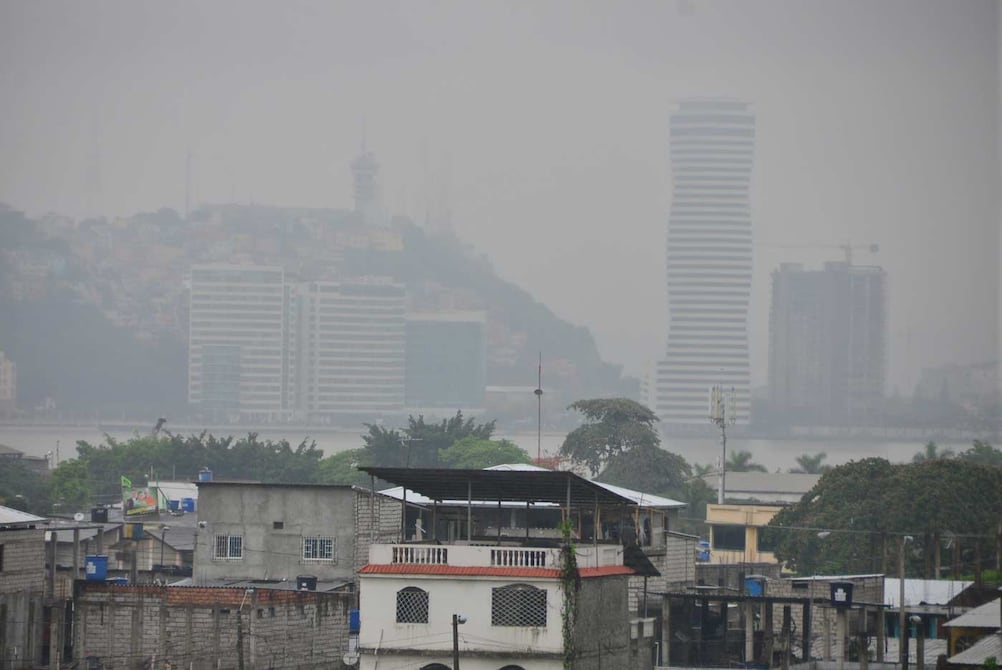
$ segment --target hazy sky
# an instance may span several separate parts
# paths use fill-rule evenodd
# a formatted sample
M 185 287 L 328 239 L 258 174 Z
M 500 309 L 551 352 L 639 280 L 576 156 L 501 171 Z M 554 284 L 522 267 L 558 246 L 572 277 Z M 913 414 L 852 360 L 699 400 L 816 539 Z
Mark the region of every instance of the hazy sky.
M 879 243 L 879 254 L 854 257 L 883 264 L 890 277 L 890 385 L 909 393 L 922 366 L 993 359 L 999 344 L 1000 108 L 999 3 L 988 0 L 806 1 L 460 2 L 0 2 L 0 199 L 32 213 L 125 214 L 167 206 L 184 209 L 185 153 L 192 152 L 193 201 L 350 207 L 350 163 L 364 131 L 382 166 L 386 208 L 421 219 L 430 205 L 448 204 L 457 234 L 489 255 L 500 274 L 527 289 L 563 317 L 592 329 L 604 357 L 637 374 L 664 352 L 666 315 L 664 248 L 670 189 L 667 148 L 671 103 L 692 95 L 728 96 L 754 102 L 758 124 L 753 213 L 756 269 L 752 313 L 753 382 L 766 382 L 769 273 L 783 259 L 814 263 L 843 257 L 836 245 Z

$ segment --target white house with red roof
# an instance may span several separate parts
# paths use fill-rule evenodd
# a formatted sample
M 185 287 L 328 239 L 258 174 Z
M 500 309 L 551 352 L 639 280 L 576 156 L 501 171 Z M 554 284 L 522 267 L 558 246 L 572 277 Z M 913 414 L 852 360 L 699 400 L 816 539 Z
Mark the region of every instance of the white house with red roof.
M 598 517 L 604 510 L 623 509 L 636 504 L 627 497 L 568 472 L 383 468 L 360 468 L 380 479 L 403 486 L 422 497 L 422 504 L 455 508 L 456 501 L 468 501 L 468 533 L 464 536 L 394 544 L 372 544 L 368 564 L 359 569 L 360 625 L 357 649 L 360 654 L 360 669 L 411 668 L 426 670 L 560 670 L 568 660 L 576 670 L 604 667 L 645 670 L 653 667 L 653 620 L 630 615 L 629 579 L 645 567 L 624 564 L 625 548 L 621 541 L 583 540 L 566 543 L 543 537 L 475 534 L 472 509 L 493 500 L 498 507 L 519 503 L 560 509 L 565 519 L 572 519 L 576 510 L 587 509 Z M 439 524 L 430 523 L 432 534 Z

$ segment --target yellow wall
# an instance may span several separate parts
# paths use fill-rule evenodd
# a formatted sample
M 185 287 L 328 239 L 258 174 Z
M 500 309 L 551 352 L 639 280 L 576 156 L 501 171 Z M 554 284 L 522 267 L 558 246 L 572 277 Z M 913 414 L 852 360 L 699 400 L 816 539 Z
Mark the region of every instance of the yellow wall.
M 768 524 L 781 508 L 781 506 L 717 504 L 708 504 L 706 514 L 707 525 L 733 525 L 745 527 L 745 551 L 719 549 L 715 548 L 711 530 L 711 548 L 710 563 L 726 564 L 741 563 L 777 563 L 773 552 L 758 551 L 758 536 L 759 528 Z

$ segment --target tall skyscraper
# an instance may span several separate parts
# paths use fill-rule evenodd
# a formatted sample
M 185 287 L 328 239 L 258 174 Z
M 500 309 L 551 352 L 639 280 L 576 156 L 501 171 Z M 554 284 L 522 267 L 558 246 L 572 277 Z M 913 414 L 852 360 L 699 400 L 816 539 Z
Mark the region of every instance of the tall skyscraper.
M 851 426 L 865 423 L 878 408 L 884 393 L 886 368 L 886 274 L 880 267 L 851 265 L 845 262 L 826 263 L 823 270 L 806 270 L 799 264 L 783 264 L 773 273 L 770 323 L 769 400 L 774 420 L 791 425 Z
M 241 416 L 266 420 L 277 417 L 284 408 L 284 352 L 285 338 L 284 298 L 284 272 L 280 266 L 198 265 L 191 269 L 189 336 L 189 402 L 194 406 L 213 412 L 238 412 Z
M 716 385 L 733 390 L 737 423 L 748 421 L 750 376 L 748 341 L 748 312 L 752 278 L 752 236 L 750 192 L 755 142 L 755 115 L 747 103 L 723 99 L 698 99 L 681 102 L 670 118 L 670 156 L 672 180 L 672 199 L 667 238 L 668 335 L 665 359 L 658 362 L 656 374 L 656 412 L 666 424 L 709 424 L 709 389 Z

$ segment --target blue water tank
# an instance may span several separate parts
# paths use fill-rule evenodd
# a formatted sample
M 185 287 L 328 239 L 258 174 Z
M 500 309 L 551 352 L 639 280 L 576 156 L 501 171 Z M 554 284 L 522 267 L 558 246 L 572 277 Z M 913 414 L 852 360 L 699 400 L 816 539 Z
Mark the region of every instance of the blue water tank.
M 181 506 L 181 500 L 167 500 L 167 506 L 168 510 L 172 512 L 176 512 L 180 510 Z
M 104 581 L 107 576 L 107 565 L 108 557 L 105 555 L 92 555 L 85 557 L 85 576 L 87 580 L 97 580 Z
M 354 634 L 358 634 L 360 630 L 360 610 L 354 609 L 349 609 L 349 633 Z
M 181 509 L 185 512 L 196 512 L 196 504 L 194 498 L 181 498 Z
M 745 594 L 751 596 L 760 597 L 764 595 L 766 579 L 761 576 L 749 576 L 745 578 Z
M 209 482 L 213 481 L 213 472 L 207 468 L 203 468 L 198 474 L 198 481 L 203 482 Z

